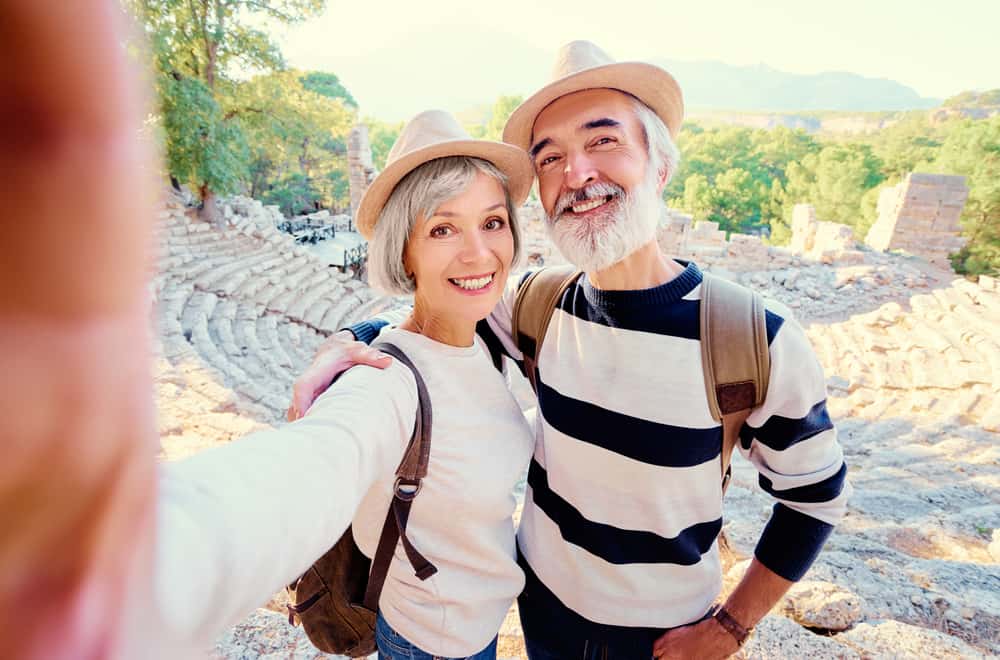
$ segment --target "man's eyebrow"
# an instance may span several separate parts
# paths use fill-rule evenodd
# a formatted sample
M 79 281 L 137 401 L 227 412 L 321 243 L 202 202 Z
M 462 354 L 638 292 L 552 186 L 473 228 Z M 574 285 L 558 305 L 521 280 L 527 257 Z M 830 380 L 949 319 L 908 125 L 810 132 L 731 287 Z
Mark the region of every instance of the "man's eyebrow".
M 581 126 L 582 129 L 587 130 L 606 127 L 617 128 L 622 126 L 621 122 L 612 118 L 606 117 L 587 122 Z M 534 145 L 529 152 L 530 156 L 534 159 L 540 151 L 552 142 L 550 138 L 545 138 Z
M 529 153 L 532 159 L 536 157 L 539 152 L 545 147 L 551 143 L 551 138 L 546 138 L 535 144 L 530 150 Z
M 582 129 L 588 130 L 598 128 L 611 127 L 616 128 L 622 125 L 620 122 L 612 118 L 602 118 L 600 119 L 593 120 L 582 125 Z

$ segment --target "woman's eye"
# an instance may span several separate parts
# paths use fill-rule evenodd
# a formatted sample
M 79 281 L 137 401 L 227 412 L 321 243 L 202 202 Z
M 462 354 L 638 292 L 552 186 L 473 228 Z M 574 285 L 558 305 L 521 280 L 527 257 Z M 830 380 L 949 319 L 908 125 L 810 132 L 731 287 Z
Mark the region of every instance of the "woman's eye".
M 503 228 L 506 224 L 505 220 L 499 217 L 493 217 L 488 219 L 484 226 L 488 230 L 498 230 Z
M 451 234 L 451 229 L 446 226 L 437 226 L 430 231 L 430 237 L 441 238 L 446 237 Z

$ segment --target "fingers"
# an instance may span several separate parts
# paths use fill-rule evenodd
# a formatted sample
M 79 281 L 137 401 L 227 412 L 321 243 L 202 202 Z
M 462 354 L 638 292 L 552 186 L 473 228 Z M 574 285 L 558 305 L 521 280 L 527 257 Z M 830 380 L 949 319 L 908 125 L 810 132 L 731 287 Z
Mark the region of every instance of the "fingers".
M 291 403 L 286 413 L 289 422 L 295 421 L 305 415 L 317 397 L 330 386 L 337 376 L 353 366 L 365 365 L 383 369 L 391 364 L 393 358 L 360 342 L 354 341 L 346 341 L 341 337 L 336 336 L 325 343 L 324 348 L 316 357 L 312 365 L 294 383 Z
M 356 342 L 348 352 L 349 363 L 345 369 L 356 365 L 363 364 L 381 369 L 388 367 L 392 361 L 391 357 L 383 353 L 360 342 Z

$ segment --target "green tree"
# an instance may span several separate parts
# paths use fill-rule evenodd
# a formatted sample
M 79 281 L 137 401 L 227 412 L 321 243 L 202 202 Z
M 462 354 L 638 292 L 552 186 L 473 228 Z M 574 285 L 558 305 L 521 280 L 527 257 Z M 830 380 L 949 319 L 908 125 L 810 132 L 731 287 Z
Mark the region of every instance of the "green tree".
M 816 142 L 805 133 L 782 128 L 770 131 L 733 127 L 718 128 L 707 130 L 693 123 L 685 123 L 678 140 L 678 146 L 682 155 L 681 165 L 665 192 L 670 205 L 681 208 L 698 218 L 715 221 L 726 231 L 754 231 L 771 224 L 780 217 L 783 200 L 775 196 L 782 194 L 786 170 L 789 165 L 818 150 Z
M 343 99 L 320 94 L 307 88 L 302 81 L 305 77 L 299 71 L 289 70 L 254 77 L 237 88 L 235 98 L 240 107 L 253 108 L 254 112 L 246 112 L 243 124 L 252 153 L 252 194 L 274 199 L 276 195 L 281 198 L 282 211 L 288 214 L 313 210 L 317 207 L 345 208 L 348 202 L 336 187 L 336 180 L 329 175 L 338 170 L 346 175 L 346 138 L 356 119 L 354 108 L 347 107 Z M 277 189 L 290 187 L 289 194 L 283 195 Z
M 519 95 L 502 95 L 497 99 L 492 108 L 490 118 L 486 123 L 482 138 L 485 139 L 498 141 L 502 139 L 503 130 L 510 116 L 513 112 L 523 101 L 523 97 Z
M 384 169 L 388 154 L 403 128 L 404 122 L 390 123 L 382 122 L 373 118 L 366 118 L 364 122 L 368 128 L 369 136 L 369 142 L 372 152 L 373 164 L 378 171 Z
M 335 99 L 341 99 L 345 105 L 356 110 L 359 106 L 351 94 L 343 85 L 335 74 L 324 72 L 313 71 L 307 73 L 300 78 L 301 85 L 308 90 L 327 97 Z
M 932 172 L 965 175 L 970 192 L 962 215 L 964 234 L 970 242 L 951 260 L 957 272 L 973 274 L 997 274 L 1000 269 L 1000 114 L 985 120 L 959 122 L 945 138 L 938 156 L 932 166 Z
M 283 61 L 276 45 L 260 27 L 262 19 L 289 24 L 301 21 L 319 12 L 324 0 L 123 0 L 126 7 L 143 27 L 153 47 L 157 72 L 157 90 L 162 103 L 168 160 L 176 170 L 171 173 L 197 187 L 202 200 L 202 217 L 217 223 L 216 195 L 236 190 L 247 167 L 244 150 L 239 149 L 242 114 L 253 109 L 234 106 L 232 99 L 236 83 L 232 75 L 238 70 L 274 70 L 282 68 Z M 188 136 L 175 133 L 192 119 L 201 122 L 188 128 Z
M 808 154 L 800 163 L 794 162 L 788 166 L 784 196 L 784 214 L 787 222 L 794 204 L 803 202 L 813 204 L 819 219 L 841 223 L 855 228 L 857 237 L 863 229 L 861 201 L 866 192 L 880 184 L 885 178 L 881 171 L 881 161 L 873 154 L 870 145 L 848 143 L 844 144 L 828 144 L 817 154 Z

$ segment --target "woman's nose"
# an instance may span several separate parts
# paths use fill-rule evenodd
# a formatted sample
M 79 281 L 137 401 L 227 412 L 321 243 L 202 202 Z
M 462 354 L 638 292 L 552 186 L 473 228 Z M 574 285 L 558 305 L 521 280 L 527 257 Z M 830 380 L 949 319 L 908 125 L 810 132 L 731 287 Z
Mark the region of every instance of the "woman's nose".
M 473 231 L 471 232 L 465 232 L 463 236 L 463 243 L 461 257 L 465 262 L 473 262 L 482 258 L 489 253 L 489 249 L 482 231 Z

